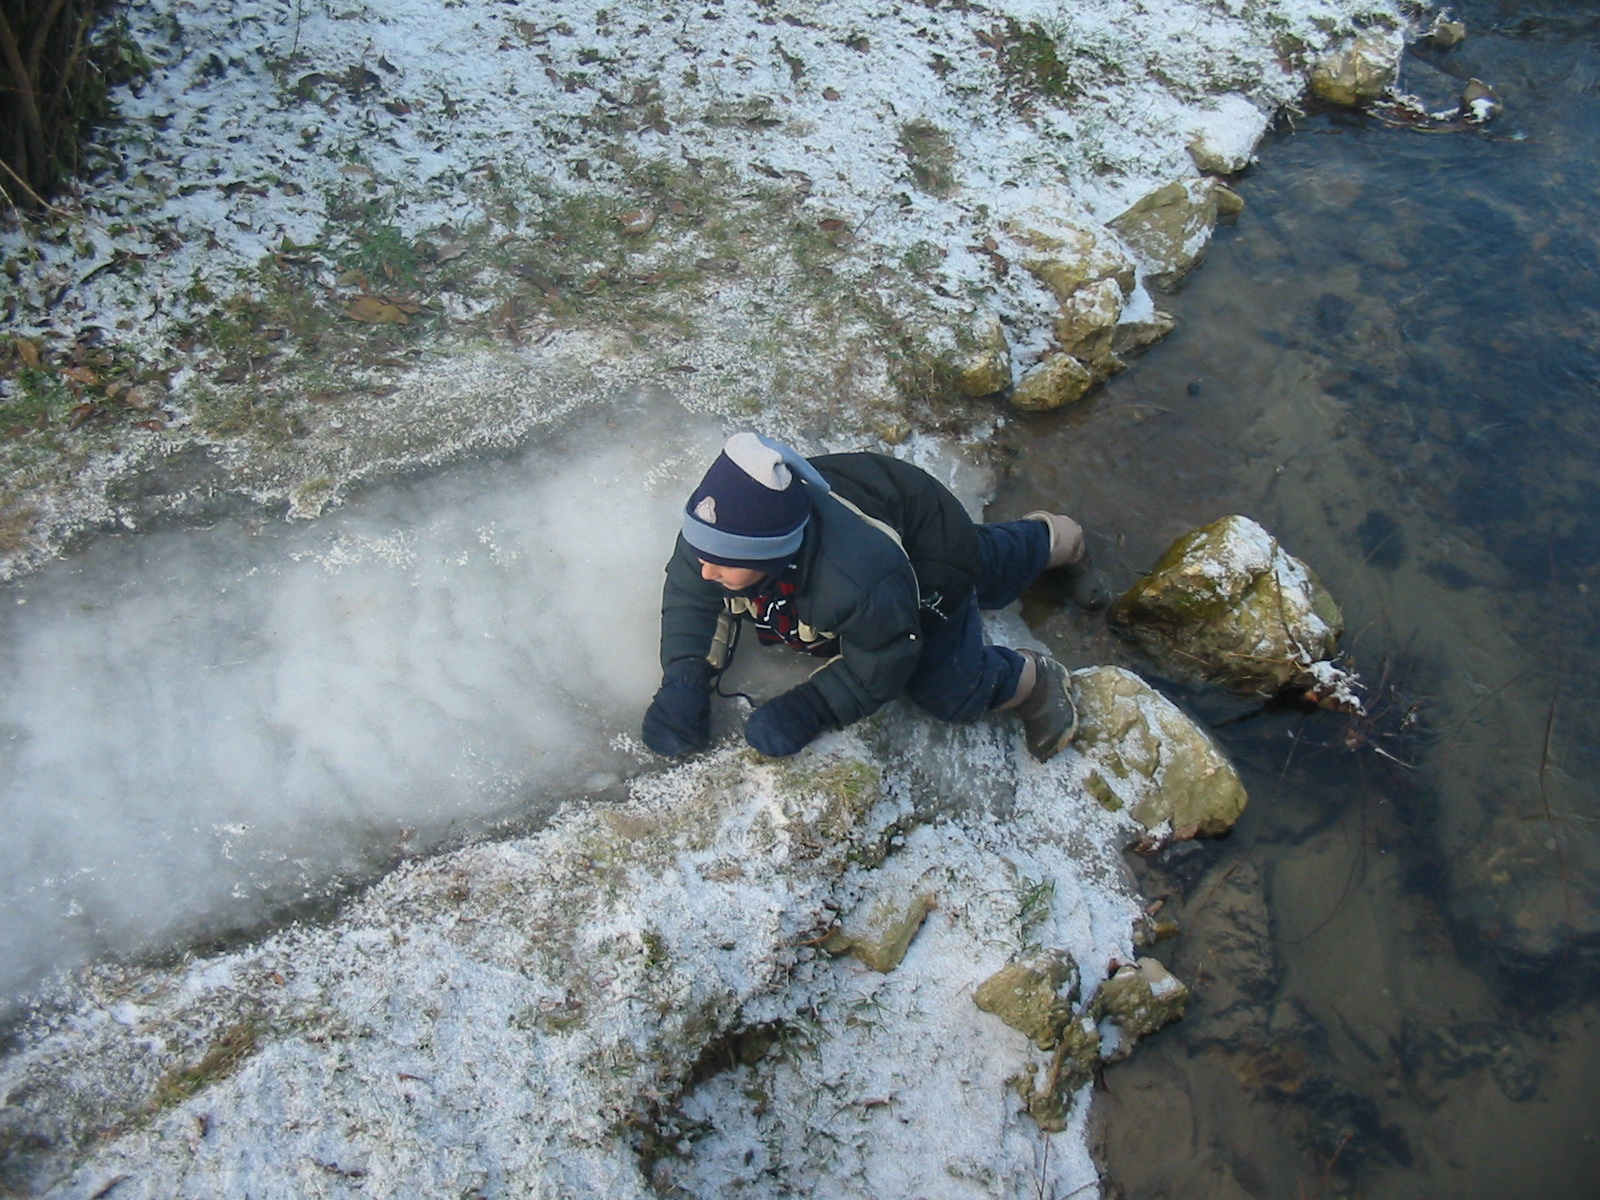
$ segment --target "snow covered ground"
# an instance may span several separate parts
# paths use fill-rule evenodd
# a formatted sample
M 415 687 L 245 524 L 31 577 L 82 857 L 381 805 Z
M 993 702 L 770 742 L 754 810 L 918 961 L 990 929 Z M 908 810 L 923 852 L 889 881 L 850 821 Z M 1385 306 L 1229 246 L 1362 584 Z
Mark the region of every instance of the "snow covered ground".
M 109 951 L 232 930 L 435 842 L 559 808 L 548 829 L 405 864 L 333 918 L 178 966 L 102 965 L 60 985 L 0 1066 L 0 1183 L 52 1195 L 598 1195 L 644 1195 L 650 1171 L 691 1195 L 1042 1196 L 1093 1193 L 1081 1100 L 1066 1133 L 1041 1134 L 1006 1081 L 1041 1067 L 1026 1038 L 971 1005 L 971 987 L 1029 945 L 1067 949 L 1090 988 L 1129 947 L 1136 906 L 1116 867 L 1132 828 L 1086 795 L 1076 754 L 1040 769 L 1000 724 L 955 735 L 897 710 L 782 767 L 732 748 L 666 773 L 628 738 L 652 682 L 651 615 L 677 494 L 728 423 L 756 424 L 827 450 L 916 424 L 884 332 L 957 324 L 980 302 L 1001 313 L 1020 369 L 1047 349 L 1054 301 L 1015 261 L 1002 221 L 1046 186 L 1066 189 L 1083 218 L 1102 223 L 1160 184 L 1194 175 L 1191 140 L 1245 150 L 1302 87 L 1308 62 L 1379 5 L 1328 0 L 1054 3 L 605 4 L 150 0 L 128 7 L 134 33 L 154 62 L 94 183 L 39 226 L 0 233 L 14 294 L 7 324 L 53 371 L 87 346 L 168 387 L 159 407 L 134 411 L 110 398 L 59 458 L 13 458 L 0 513 L 29 512 L 29 533 L 0 546 L 9 572 L 37 566 L 74 530 L 187 514 L 202 491 L 236 491 L 310 517 L 363 481 L 517 444 L 521 451 L 430 481 L 365 492 L 314 524 L 286 528 L 269 513 L 122 537 L 7 587 L 3 662 L 7 849 L 6 988 Z M 938 903 L 900 970 L 883 976 L 806 944 L 840 915 L 924 888 Z M 771 1032 L 767 1056 L 742 1062 L 730 1036 Z M 204 485 L 182 475 L 197 448 L 211 465 Z M 128 480 L 163 479 L 131 502 Z

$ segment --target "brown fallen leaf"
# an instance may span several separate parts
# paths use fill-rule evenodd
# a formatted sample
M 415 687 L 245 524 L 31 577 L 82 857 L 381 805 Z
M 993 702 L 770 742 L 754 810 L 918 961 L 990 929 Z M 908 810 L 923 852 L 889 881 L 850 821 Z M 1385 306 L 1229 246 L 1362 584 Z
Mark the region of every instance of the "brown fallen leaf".
M 656 213 L 650 209 L 638 209 L 620 215 L 616 217 L 623 233 L 629 235 L 634 235 L 646 233 L 652 228 L 657 218 Z
M 38 368 L 41 364 L 42 358 L 40 346 L 37 342 L 23 338 L 16 338 L 14 344 L 16 353 L 22 365 L 28 368 Z
M 408 324 L 410 318 L 406 311 L 399 305 L 372 295 L 364 295 L 357 298 L 346 311 L 346 317 L 366 323 L 379 324 L 383 323 Z
M 462 242 L 453 242 L 440 247 L 434 257 L 436 263 L 443 263 L 451 261 L 460 257 L 468 251 L 469 247 L 468 243 Z
M 818 228 L 827 232 L 835 232 L 847 229 L 849 226 L 846 220 L 838 218 L 828 218 L 818 221 Z
M 93 401 L 75 406 L 69 413 L 69 430 L 75 430 L 99 411 L 99 405 Z
M 336 285 L 340 287 L 367 287 L 369 281 L 365 272 L 359 269 L 349 269 L 340 274 L 336 279 Z
M 99 382 L 99 377 L 87 367 L 77 366 L 76 367 L 62 368 L 60 372 L 67 379 L 85 386 L 96 386 Z
M 842 94 L 832 87 L 828 87 L 824 89 L 822 94 L 824 99 L 830 101 L 837 101 L 843 99 Z

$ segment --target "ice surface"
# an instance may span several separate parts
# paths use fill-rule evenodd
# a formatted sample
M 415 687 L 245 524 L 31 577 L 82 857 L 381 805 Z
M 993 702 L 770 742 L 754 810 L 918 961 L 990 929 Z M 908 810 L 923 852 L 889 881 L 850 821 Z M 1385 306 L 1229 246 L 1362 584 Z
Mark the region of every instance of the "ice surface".
M 0 845 L 0 993 L 9 998 L 49 967 L 253 924 L 268 910 L 321 897 L 335 880 L 367 876 L 409 853 L 548 810 L 554 796 L 612 787 L 633 760 L 608 744 L 633 729 L 656 683 L 661 567 L 670 551 L 680 501 L 719 444 L 719 431 L 670 408 L 647 415 L 625 405 L 553 446 L 460 468 L 423 482 L 380 487 L 315 527 L 246 520 L 109 539 L 0 594 L 0 813 L 9 834 Z

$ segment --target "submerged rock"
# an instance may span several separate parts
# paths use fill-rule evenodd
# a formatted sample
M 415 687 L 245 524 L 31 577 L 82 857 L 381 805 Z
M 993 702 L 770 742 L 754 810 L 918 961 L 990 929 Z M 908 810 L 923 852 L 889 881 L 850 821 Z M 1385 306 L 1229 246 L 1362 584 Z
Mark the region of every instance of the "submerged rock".
M 1149 655 L 1175 677 L 1215 683 L 1238 693 L 1268 697 L 1293 687 L 1330 706 L 1358 710 L 1351 676 L 1330 664 L 1344 626 L 1340 608 L 1309 568 L 1282 549 L 1278 541 L 1248 517 L 1228 516 L 1178 538 L 1159 560 L 1150 574 L 1112 604 L 1107 618 L 1126 629 Z
M 1557 830 L 1544 820 L 1509 814 L 1490 819 L 1452 860 L 1450 875 L 1451 915 L 1495 966 L 1513 976 L 1541 975 L 1554 970 L 1585 966 L 1587 971 L 1567 970 L 1574 981 L 1600 966 L 1600 874 L 1589 865 L 1600 860 L 1592 848 L 1575 854 L 1574 839 L 1583 835 L 1569 827 Z
M 1145 196 L 1110 223 L 1143 260 L 1150 282 L 1160 289 L 1170 289 L 1203 259 L 1216 223 L 1234 220 L 1243 209 L 1243 200 L 1226 185 L 1211 177 L 1174 181 Z
M 1112 352 L 1119 356 L 1125 356 L 1163 339 L 1175 328 L 1176 320 L 1171 314 L 1157 309 L 1150 318 L 1142 320 L 1122 321 L 1113 331 Z
M 1080 727 L 1074 745 L 1090 764 L 1087 786 L 1100 802 L 1114 811 L 1127 806 L 1136 820 L 1152 832 L 1168 827 L 1176 838 L 1222 834 L 1234 825 L 1249 798 L 1233 766 L 1205 730 L 1131 671 L 1108 665 L 1073 672 L 1079 699 Z
M 1356 39 L 1349 45 L 1325 57 L 1313 69 L 1310 83 L 1313 94 L 1331 103 L 1347 107 L 1361 107 L 1386 95 L 1397 78 L 1403 42 L 1398 35 L 1373 31 Z
M 1032 1039 L 1040 1049 L 1048 1050 L 1057 1045 L 1064 1029 L 1073 1016 L 1073 1006 L 1078 994 L 1079 976 L 1076 964 L 1070 955 L 1061 950 L 1047 950 L 1039 954 L 1008 963 L 982 983 L 974 993 L 974 1001 L 979 1008 L 994 1015 Z

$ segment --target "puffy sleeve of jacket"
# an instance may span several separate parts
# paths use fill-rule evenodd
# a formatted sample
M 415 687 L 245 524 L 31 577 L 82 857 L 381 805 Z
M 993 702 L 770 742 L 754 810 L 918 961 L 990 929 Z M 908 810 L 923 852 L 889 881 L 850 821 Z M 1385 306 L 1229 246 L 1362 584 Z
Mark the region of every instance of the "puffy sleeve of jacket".
M 724 609 L 724 590 L 718 585 L 702 578 L 697 557 L 680 533 L 672 559 L 667 564 L 662 604 L 661 641 L 661 663 L 663 668 L 679 658 L 706 656 L 711 650 L 719 615 Z
M 867 716 L 902 692 L 919 662 L 922 648 L 917 583 L 909 564 L 902 562 L 896 570 L 856 593 L 852 606 L 832 621 L 830 626 L 840 639 L 840 653 L 812 675 L 806 686 L 813 686 L 833 716 L 836 725 L 842 727 Z

